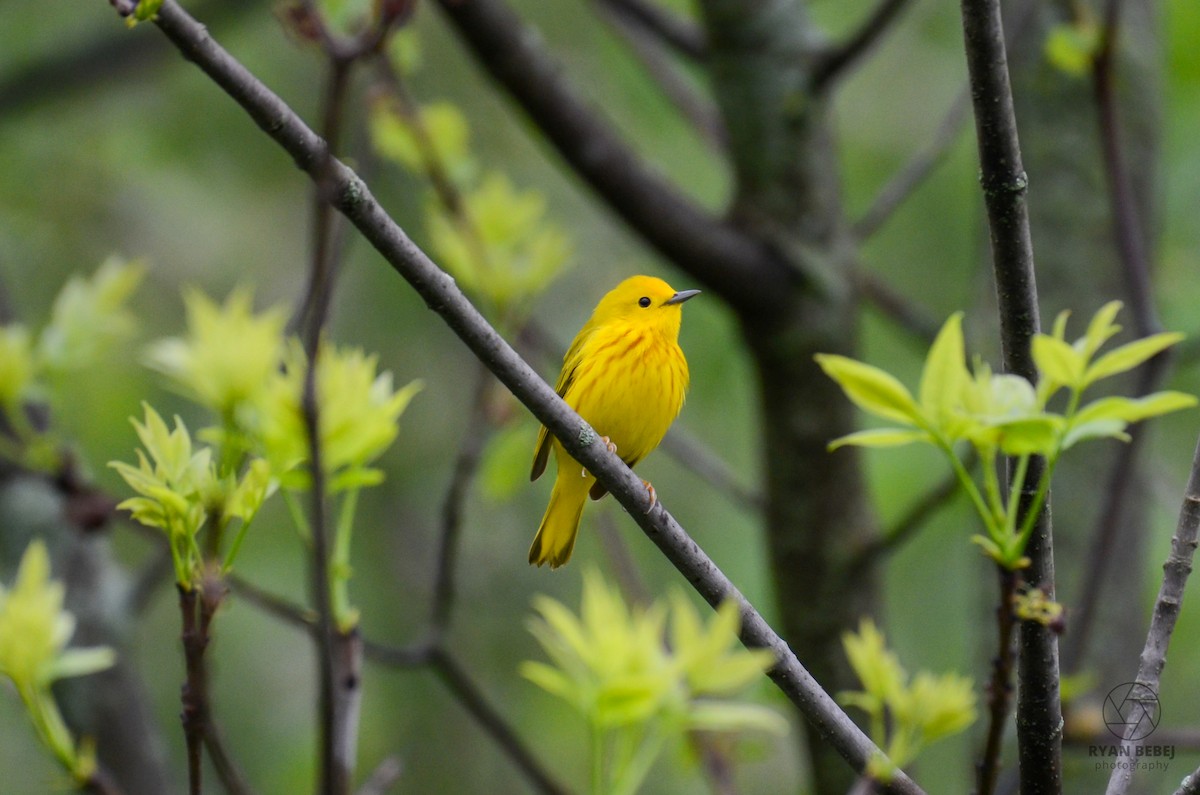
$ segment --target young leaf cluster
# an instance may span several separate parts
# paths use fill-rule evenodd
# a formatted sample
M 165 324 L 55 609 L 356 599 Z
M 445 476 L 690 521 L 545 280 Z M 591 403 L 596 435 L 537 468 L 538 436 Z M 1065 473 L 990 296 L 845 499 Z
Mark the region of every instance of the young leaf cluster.
M 862 685 L 863 690 L 840 693 L 838 699 L 844 704 L 860 708 L 868 716 L 870 736 L 886 755 L 873 758 L 869 763 L 867 774 L 879 782 L 890 781 L 896 770 L 908 765 L 931 743 L 965 730 L 976 719 L 976 699 L 971 680 L 951 673 L 938 676 L 921 671 L 910 680 L 895 654 L 886 647 L 885 639 L 870 619 L 863 619 L 858 633 L 845 633 L 843 643 L 850 664 Z
M 142 280 L 145 266 L 113 257 L 105 261 L 91 278 L 72 277 L 54 300 L 49 321 L 36 334 L 25 324 L 0 325 L 0 413 L 4 430 L 0 434 L 0 457 L 32 469 L 52 471 L 60 464 L 62 441 L 32 420 L 35 407 L 54 404 L 67 387 L 66 379 L 83 369 L 101 364 L 117 345 L 132 335 L 136 323 L 125 305 Z
M 51 690 L 51 684 L 60 679 L 88 674 L 110 667 L 115 659 L 112 650 L 103 647 L 66 648 L 75 628 L 75 616 L 63 609 L 64 591 L 62 584 L 50 579 L 50 561 L 46 546 L 36 539 L 25 549 L 11 590 L 0 584 L 0 675 L 11 681 L 23 703 L 39 739 L 78 784 L 85 784 L 95 772 L 95 759 L 91 744 L 85 741 L 77 745 L 66 727 Z
M 895 424 L 891 427 L 857 432 L 831 442 L 831 450 L 844 445 L 887 447 L 917 442 L 933 445 L 945 453 L 984 524 L 986 533 L 973 539 L 1003 568 L 1018 569 L 1027 565 L 1024 551 L 1035 520 L 1044 503 L 1053 472 L 1061 454 L 1085 440 L 1101 438 L 1129 439 L 1125 431 L 1130 424 L 1195 405 L 1196 397 L 1175 391 L 1159 392 L 1139 398 L 1107 397 L 1083 404 L 1083 394 L 1098 381 L 1131 370 L 1180 341 L 1182 334 L 1158 333 L 1101 353 L 1101 349 L 1121 328 L 1114 322 L 1121 303 L 1112 301 L 1097 312 L 1083 336 L 1071 342 L 1066 339 L 1067 312 L 1059 315 L 1050 334 L 1037 334 L 1032 341 L 1032 354 L 1039 371 L 1037 386 L 1015 375 L 995 373 L 979 359 L 971 370 L 966 365 L 961 312 L 950 317 L 937 336 L 925 360 L 917 397 L 887 371 L 846 357 L 822 354 L 815 357 L 824 371 L 840 385 L 849 399 L 868 413 Z M 1019 517 L 1018 502 L 1032 455 L 1045 457 L 1047 464 L 1037 485 L 1032 505 Z M 1002 494 L 995 465 L 1000 454 L 1016 458 L 1014 483 L 1007 497 Z M 981 461 L 982 485 L 975 483 L 959 455 L 958 446 L 965 442 L 973 448 Z M 1052 411 L 1048 405 L 1061 391 L 1066 393 L 1064 410 Z
M 197 586 L 208 562 L 198 538 L 202 530 L 212 535 L 206 549 L 217 551 L 221 570 L 231 567 L 249 528 L 264 501 L 281 488 L 303 536 L 307 537 L 307 525 L 293 495 L 311 489 L 310 448 L 301 404 L 308 360 L 298 340 L 284 338 L 284 313 L 277 307 L 254 313 L 251 293 L 236 289 L 221 306 L 194 289 L 185 293 L 188 327 L 186 336 L 159 341 L 148 348 L 147 364 L 165 374 L 174 388 L 209 411 L 217 421 L 196 434 L 209 445 L 196 445 L 184 422 L 176 416 L 172 430 L 151 406 L 145 405 L 143 422 L 133 421 L 140 443 L 136 465 L 115 461 L 111 464 L 138 495 L 120 504 L 143 524 L 164 529 L 171 542 L 177 582 L 188 590 Z M 341 623 L 347 628 L 357 620 L 344 594 L 349 573 L 349 544 L 358 489 L 382 482 L 382 473 L 371 465 L 397 437 L 399 416 L 420 387 L 419 381 L 395 390 L 390 372 L 379 372 L 376 357 L 323 340 L 316 359 L 315 383 L 320 409 L 318 426 L 323 470 L 329 490 L 342 498 L 331 572 Z M 227 546 L 221 542 L 236 527 L 236 534 Z
M 769 650 L 744 650 L 738 642 L 739 617 L 735 603 L 724 603 L 706 627 L 690 600 L 676 592 L 667 606 L 659 602 L 645 609 L 627 607 L 619 592 L 592 569 L 585 573 L 580 616 L 552 598 L 539 597 L 534 604 L 539 616 L 530 622 L 530 630 L 549 656 L 552 664 L 528 661 L 520 668 L 525 677 L 574 706 L 586 718 L 592 737 L 592 793 L 636 793 L 654 762 L 669 741 L 691 731 L 729 732 L 747 729 L 786 732 L 786 724 L 777 713 L 754 704 L 727 700 L 758 679 L 775 661 Z
M 547 199 L 535 190 L 518 190 L 504 173 L 497 170 L 481 170 L 471 153 L 469 127 L 459 107 L 442 100 L 420 105 L 407 96 L 402 85 L 394 95 L 380 95 L 372 106 L 369 124 L 373 145 L 379 154 L 408 171 L 427 179 L 432 189 L 427 202 L 426 224 L 431 246 L 442 266 L 469 292 L 477 296 L 504 322 L 517 322 L 535 296 L 548 287 L 572 257 L 570 238 L 561 228 L 547 220 Z M 418 59 L 412 52 L 416 39 L 397 35 L 400 54 L 393 59 L 399 72 L 414 69 Z

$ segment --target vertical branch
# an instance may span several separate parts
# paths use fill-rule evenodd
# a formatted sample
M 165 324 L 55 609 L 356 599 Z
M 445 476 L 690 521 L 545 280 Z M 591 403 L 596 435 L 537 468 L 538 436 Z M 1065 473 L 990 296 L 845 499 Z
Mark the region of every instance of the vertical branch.
M 1000 569 L 1000 598 L 996 609 L 998 650 L 992 664 L 992 675 L 987 689 L 988 709 L 988 728 L 984 747 L 977 770 L 977 795 L 991 795 L 995 790 L 1000 769 L 1000 757 L 1010 704 L 1012 687 L 1011 681 L 1014 658 L 1013 634 L 1015 626 L 1013 610 L 1013 603 L 1017 582 L 1017 575 L 1012 571 Z
M 1200 440 L 1198 440 L 1191 471 L 1184 495 L 1176 530 L 1172 538 L 1170 552 L 1163 566 L 1163 578 L 1154 606 L 1151 623 L 1140 659 L 1135 684 L 1157 694 L 1169 644 L 1180 611 L 1188 577 L 1192 570 L 1194 556 L 1200 534 Z M 1122 795 L 1129 790 L 1133 773 L 1132 766 L 1118 766 L 1113 770 L 1105 795 Z M 1141 740 L 1124 739 L 1122 743 L 1122 758 L 1132 758 Z M 1131 734 L 1135 725 L 1128 728 Z
M 1097 108 L 1104 172 L 1107 183 L 1115 244 L 1138 337 L 1150 336 L 1162 330 L 1153 296 L 1149 247 L 1144 226 L 1140 220 L 1132 178 L 1122 145 L 1115 87 L 1116 48 L 1120 26 L 1121 0 L 1107 0 L 1100 44 L 1092 68 L 1093 91 Z M 1064 664 L 1068 671 L 1078 670 L 1083 664 L 1105 581 L 1106 564 L 1121 525 L 1134 483 L 1138 457 L 1144 445 L 1145 428 L 1139 425 L 1132 429 L 1130 442 L 1119 449 L 1110 473 L 1098 524 L 1091 541 L 1084 586 L 1064 653 Z M 1167 356 L 1161 354 L 1138 368 L 1135 395 L 1139 397 L 1155 391 L 1165 378 L 1169 362 Z
M 987 212 L 999 310 L 1005 369 L 1036 383 L 1037 373 L 1031 351 L 1031 339 L 1040 329 L 1033 255 L 1026 199 L 1027 179 L 1022 163 L 998 0 L 961 0 L 964 40 L 976 124 L 983 193 Z M 1022 622 L 1019 632 L 1020 655 L 1017 730 L 1022 794 L 1061 792 L 1061 745 L 1062 723 L 1059 691 L 1057 638 L 1051 630 L 1033 622 Z M 1054 593 L 1053 545 L 1048 499 L 1034 524 L 1027 551 L 1031 564 L 1025 578 L 1053 599 Z M 1033 490 L 1045 475 L 1045 460 L 1031 459 L 1021 500 L 1022 515 L 1029 510 Z
M 202 791 L 202 756 L 207 685 L 203 661 L 203 656 L 207 641 L 200 628 L 197 589 L 178 585 L 182 627 L 181 637 L 185 660 L 186 678 L 182 691 L 182 702 L 181 717 L 186 744 L 188 789 L 189 795 L 200 795 Z

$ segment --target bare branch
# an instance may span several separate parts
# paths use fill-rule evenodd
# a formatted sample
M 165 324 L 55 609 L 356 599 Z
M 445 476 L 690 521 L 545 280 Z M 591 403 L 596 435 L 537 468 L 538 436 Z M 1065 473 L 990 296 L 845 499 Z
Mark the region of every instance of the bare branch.
M 879 313 L 910 334 L 925 347 L 932 344 L 941 326 L 940 322 L 924 307 L 904 296 L 877 274 L 859 266 L 855 272 L 856 286 L 862 294 Z
M 999 0 L 961 0 L 965 47 L 975 116 L 981 180 L 988 221 L 999 310 L 1004 369 L 1036 384 L 1038 372 L 1031 353 L 1031 340 L 1040 327 L 1033 254 L 1026 200 L 1027 177 L 1023 168 L 1009 78 Z M 1062 726 L 1057 636 L 1048 628 L 1034 622 L 1022 622 L 1019 631 L 1019 674 L 1021 683 L 1017 706 L 1018 751 L 1023 793 L 1060 793 L 1062 776 L 1061 753 Z M 1027 582 L 1054 598 L 1055 583 L 1052 532 L 1048 496 L 1033 526 L 1026 553 L 1032 562 L 1025 573 Z M 1045 459 L 1034 457 L 1029 463 L 1019 510 L 1026 514 L 1045 471 Z M 1014 467 L 1010 466 L 1010 489 Z
M 968 119 L 969 103 L 969 91 L 964 87 L 957 95 L 927 143 L 878 193 L 870 206 L 852 226 L 853 235 L 860 241 L 868 240 L 892 217 L 894 213 L 932 173 L 944 160 Z
M 737 307 L 752 308 L 760 315 L 783 310 L 790 285 L 803 277 L 759 240 L 702 210 L 643 162 L 607 122 L 595 113 L 542 46 L 540 38 L 521 21 L 502 0 L 473 0 L 469 3 L 439 0 L 441 7 L 484 69 L 514 98 L 569 165 L 634 231 L 675 265 L 689 273 Z
M 696 590 L 714 607 L 729 599 L 740 607 L 742 641 L 749 647 L 771 649 L 778 661 L 768 675 L 797 706 L 818 734 L 826 739 L 856 770 L 863 770 L 872 757 L 882 753 L 810 675 L 784 641 L 667 511 L 663 500 L 652 506 L 643 483 L 599 437 L 493 329 L 447 274 L 438 269 L 379 205 L 364 182 L 336 158 L 327 157 L 325 145 L 289 107 L 208 36 L 204 28 L 181 9 L 175 0 L 165 0 L 155 23 L 174 44 L 225 91 L 310 175 L 322 173 L 321 163 L 328 161 L 334 203 L 426 302 L 507 387 L 560 440 L 571 456 L 592 472 Z M 917 793 L 923 791 L 900 771 L 889 786 L 894 793 Z M 473 1 L 460 7 L 476 8 L 485 4 Z
M 1200 534 L 1200 440 L 1198 440 L 1191 471 L 1184 495 L 1177 526 L 1171 542 L 1171 550 L 1163 567 L 1163 577 L 1153 610 L 1150 627 L 1139 662 L 1135 683 L 1154 694 L 1158 693 L 1161 675 L 1166 663 L 1166 654 L 1181 608 L 1187 581 Z M 1105 795 L 1122 795 L 1128 791 L 1132 780 L 1133 766 L 1118 766 L 1113 769 Z M 1125 739 L 1122 743 L 1122 754 L 1132 758 L 1142 739 Z
M 816 91 L 826 90 L 832 82 L 846 75 L 857 63 L 861 61 L 888 31 L 911 0 L 880 0 L 874 10 L 856 31 L 843 43 L 824 52 L 819 58 L 813 70 L 813 84 Z
M 683 55 L 697 61 L 705 58 L 707 54 L 707 43 L 703 30 L 694 24 L 666 10 L 643 0 L 593 0 L 596 4 L 625 19 Z
M 489 425 L 486 414 L 487 397 L 492 383 L 486 368 L 480 363 L 468 418 L 449 484 L 442 503 L 442 520 L 432 610 L 433 631 L 436 637 L 448 629 L 455 597 L 455 566 L 462 521 L 462 512 L 468 489 L 478 469 L 482 453 L 489 435 Z
M 608 20 L 627 43 L 631 51 L 665 95 L 714 151 L 723 153 L 728 145 L 728 133 L 717 109 L 711 99 L 702 95 L 663 51 L 658 38 L 619 9 L 620 2 L 604 0 L 600 4 L 601 16 Z
M 397 757 L 389 756 L 380 762 L 358 791 L 356 795 L 385 795 L 401 778 L 403 771 L 403 764 Z

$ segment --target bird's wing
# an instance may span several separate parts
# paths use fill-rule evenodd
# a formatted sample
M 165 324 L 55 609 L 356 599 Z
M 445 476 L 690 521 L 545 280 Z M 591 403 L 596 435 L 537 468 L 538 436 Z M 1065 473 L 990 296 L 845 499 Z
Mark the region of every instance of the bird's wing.
M 586 341 L 595 327 L 593 320 L 589 320 L 578 334 L 564 357 L 564 363 L 555 387 L 558 395 L 565 399 L 568 391 L 571 387 L 576 370 L 582 358 L 582 352 Z M 547 466 L 551 447 L 551 437 L 547 428 L 543 425 L 539 430 L 531 472 L 530 480 L 535 481 L 542 475 Z

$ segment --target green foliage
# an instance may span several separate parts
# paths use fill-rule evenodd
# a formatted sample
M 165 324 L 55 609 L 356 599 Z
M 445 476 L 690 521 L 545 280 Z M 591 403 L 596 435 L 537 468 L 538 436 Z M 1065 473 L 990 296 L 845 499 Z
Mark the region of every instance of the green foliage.
M 254 313 L 250 290 L 235 290 L 221 306 L 195 290 L 185 292 L 188 328 L 185 336 L 158 341 L 148 348 L 147 364 L 165 374 L 176 389 L 216 415 L 217 423 L 201 429 L 196 435 L 213 446 L 196 448 L 184 423 L 177 417 L 172 431 L 150 405 L 144 406 L 145 422 L 133 421 L 142 445 L 136 466 L 121 462 L 110 463 L 138 495 L 121 503 L 141 523 L 163 529 L 170 540 L 177 582 L 188 589 L 198 586 L 207 562 L 197 538 L 204 528 L 215 536 L 208 548 L 220 552 L 219 568 L 227 571 L 233 564 L 248 530 L 263 503 L 280 488 L 284 489 L 302 537 L 309 530 L 292 493 L 311 490 L 310 445 L 302 404 L 308 361 L 300 340 L 284 338 L 285 314 L 277 307 Z M 383 473 L 370 466 L 397 438 L 399 417 L 422 385 L 417 381 L 395 390 L 390 372 L 379 372 L 377 357 L 322 341 L 314 375 L 322 469 L 327 492 L 341 496 L 330 574 L 339 626 L 349 630 L 359 619 L 348 600 L 350 544 L 358 489 L 382 483 Z M 221 540 L 235 527 L 236 535 L 226 549 Z
M 132 335 L 135 323 L 125 304 L 141 282 L 144 272 L 144 265 L 111 258 L 104 262 L 90 279 L 72 277 L 54 300 L 50 319 L 36 336 L 26 325 L 16 324 L 0 327 L 0 411 L 9 428 L 9 434 L 0 436 L 0 456 L 25 467 L 45 471 L 54 471 L 59 465 L 65 443 L 48 431 L 31 423 L 30 412 L 37 406 L 53 405 L 70 392 L 67 377 L 86 368 L 102 365 L 118 344 Z
M 883 448 L 923 441 L 945 452 L 983 522 L 987 534 L 973 538 L 998 564 L 1013 570 L 1025 566 L 1024 549 L 1049 487 L 1050 479 L 1060 455 L 1083 440 L 1098 438 L 1128 439 L 1125 430 L 1130 424 L 1195 405 L 1196 397 L 1168 390 L 1140 398 L 1106 397 L 1081 406 L 1083 392 L 1100 380 L 1131 370 L 1180 341 L 1182 334 L 1164 333 L 1133 341 L 1100 355 L 1100 349 L 1121 329 L 1114 322 L 1121 303 L 1112 302 L 1098 310 L 1084 336 L 1072 342 L 1066 341 L 1067 312 L 1057 318 L 1051 334 L 1037 334 L 1032 341 L 1032 354 L 1040 374 L 1036 386 L 1015 375 L 993 373 L 987 364 L 977 360 L 973 370 L 967 370 L 961 312 L 949 317 L 927 354 L 917 399 L 895 378 L 879 368 L 841 356 L 819 354 L 816 361 L 856 405 L 869 413 L 903 427 L 860 431 L 832 441 L 831 450 L 846 445 Z M 1018 525 L 1017 495 L 1021 494 L 1030 456 L 1045 456 L 1047 463 L 1032 504 Z M 1007 500 L 1002 496 L 995 469 L 998 455 L 1017 457 L 1015 483 Z M 971 478 L 957 450 L 959 442 L 969 443 L 981 461 L 982 488 Z M 1068 392 L 1064 412 L 1049 411 L 1048 403 L 1062 390 Z
M 546 201 L 542 193 L 516 189 L 505 174 L 491 169 L 481 174 L 470 152 L 469 128 L 465 117 L 456 106 L 443 100 L 418 106 L 399 88 L 395 97 L 381 97 L 372 105 L 369 126 L 374 147 L 385 158 L 428 181 L 432 191 L 426 208 L 426 222 L 432 249 L 442 266 L 470 293 L 481 298 L 502 322 L 518 323 L 536 295 L 548 287 L 567 264 L 572 254 L 569 236 L 546 219 Z M 394 59 L 401 74 L 416 61 L 404 47 Z
M 858 633 L 845 633 L 843 642 L 849 662 L 863 686 L 863 690 L 840 693 L 838 699 L 844 704 L 862 709 L 868 715 L 871 739 L 887 755 L 873 758 L 868 765 L 868 775 L 882 782 L 890 781 L 896 770 L 909 764 L 931 743 L 967 729 L 976 719 L 976 700 L 971 680 L 952 673 L 938 677 L 921 671 L 911 681 L 894 653 L 887 649 L 884 638 L 870 619 L 863 619 Z
M 552 598 L 538 597 L 534 605 L 540 615 L 528 626 L 553 663 L 527 662 L 520 667 L 523 676 L 574 706 L 587 720 L 592 736 L 592 793 L 632 793 L 637 791 L 666 743 L 691 731 L 731 732 L 747 729 L 783 732 L 787 726 L 776 713 L 753 704 L 724 701 L 757 680 L 775 661 L 770 650 L 745 650 L 738 645 L 737 635 L 740 622 L 736 603 L 724 603 L 706 628 L 691 601 L 678 592 L 670 598 L 670 633 L 666 633 L 668 610 L 662 603 L 630 610 L 616 589 L 608 585 L 596 570 L 585 572 L 580 616 Z
M 86 782 L 94 773 L 95 761 L 90 742 L 76 745 L 61 716 L 51 690 L 51 684 L 60 679 L 88 674 L 112 666 L 114 659 L 113 651 L 102 647 L 68 649 L 67 644 L 74 632 L 75 618 L 63 609 L 64 589 L 61 583 L 50 580 L 50 561 L 45 545 L 36 539 L 26 548 L 12 588 L 8 591 L 0 584 L 0 674 L 11 680 L 27 710 L 39 739 L 78 783 Z
M 1048 62 L 1061 71 L 1074 77 L 1084 77 L 1091 71 L 1101 40 L 1101 28 L 1091 16 L 1084 19 L 1057 25 L 1049 31 L 1044 46 L 1044 53 Z
M 229 295 L 223 307 L 219 307 L 200 291 L 189 288 L 183 293 L 189 331 L 187 337 L 161 340 L 150 347 L 147 354 L 148 365 L 166 375 L 180 392 L 221 417 L 238 422 L 236 414 L 254 403 L 262 389 L 278 368 L 283 341 L 282 334 L 287 317 L 281 307 L 271 308 L 257 315 L 253 313 L 253 295 L 248 289 L 237 289 Z

